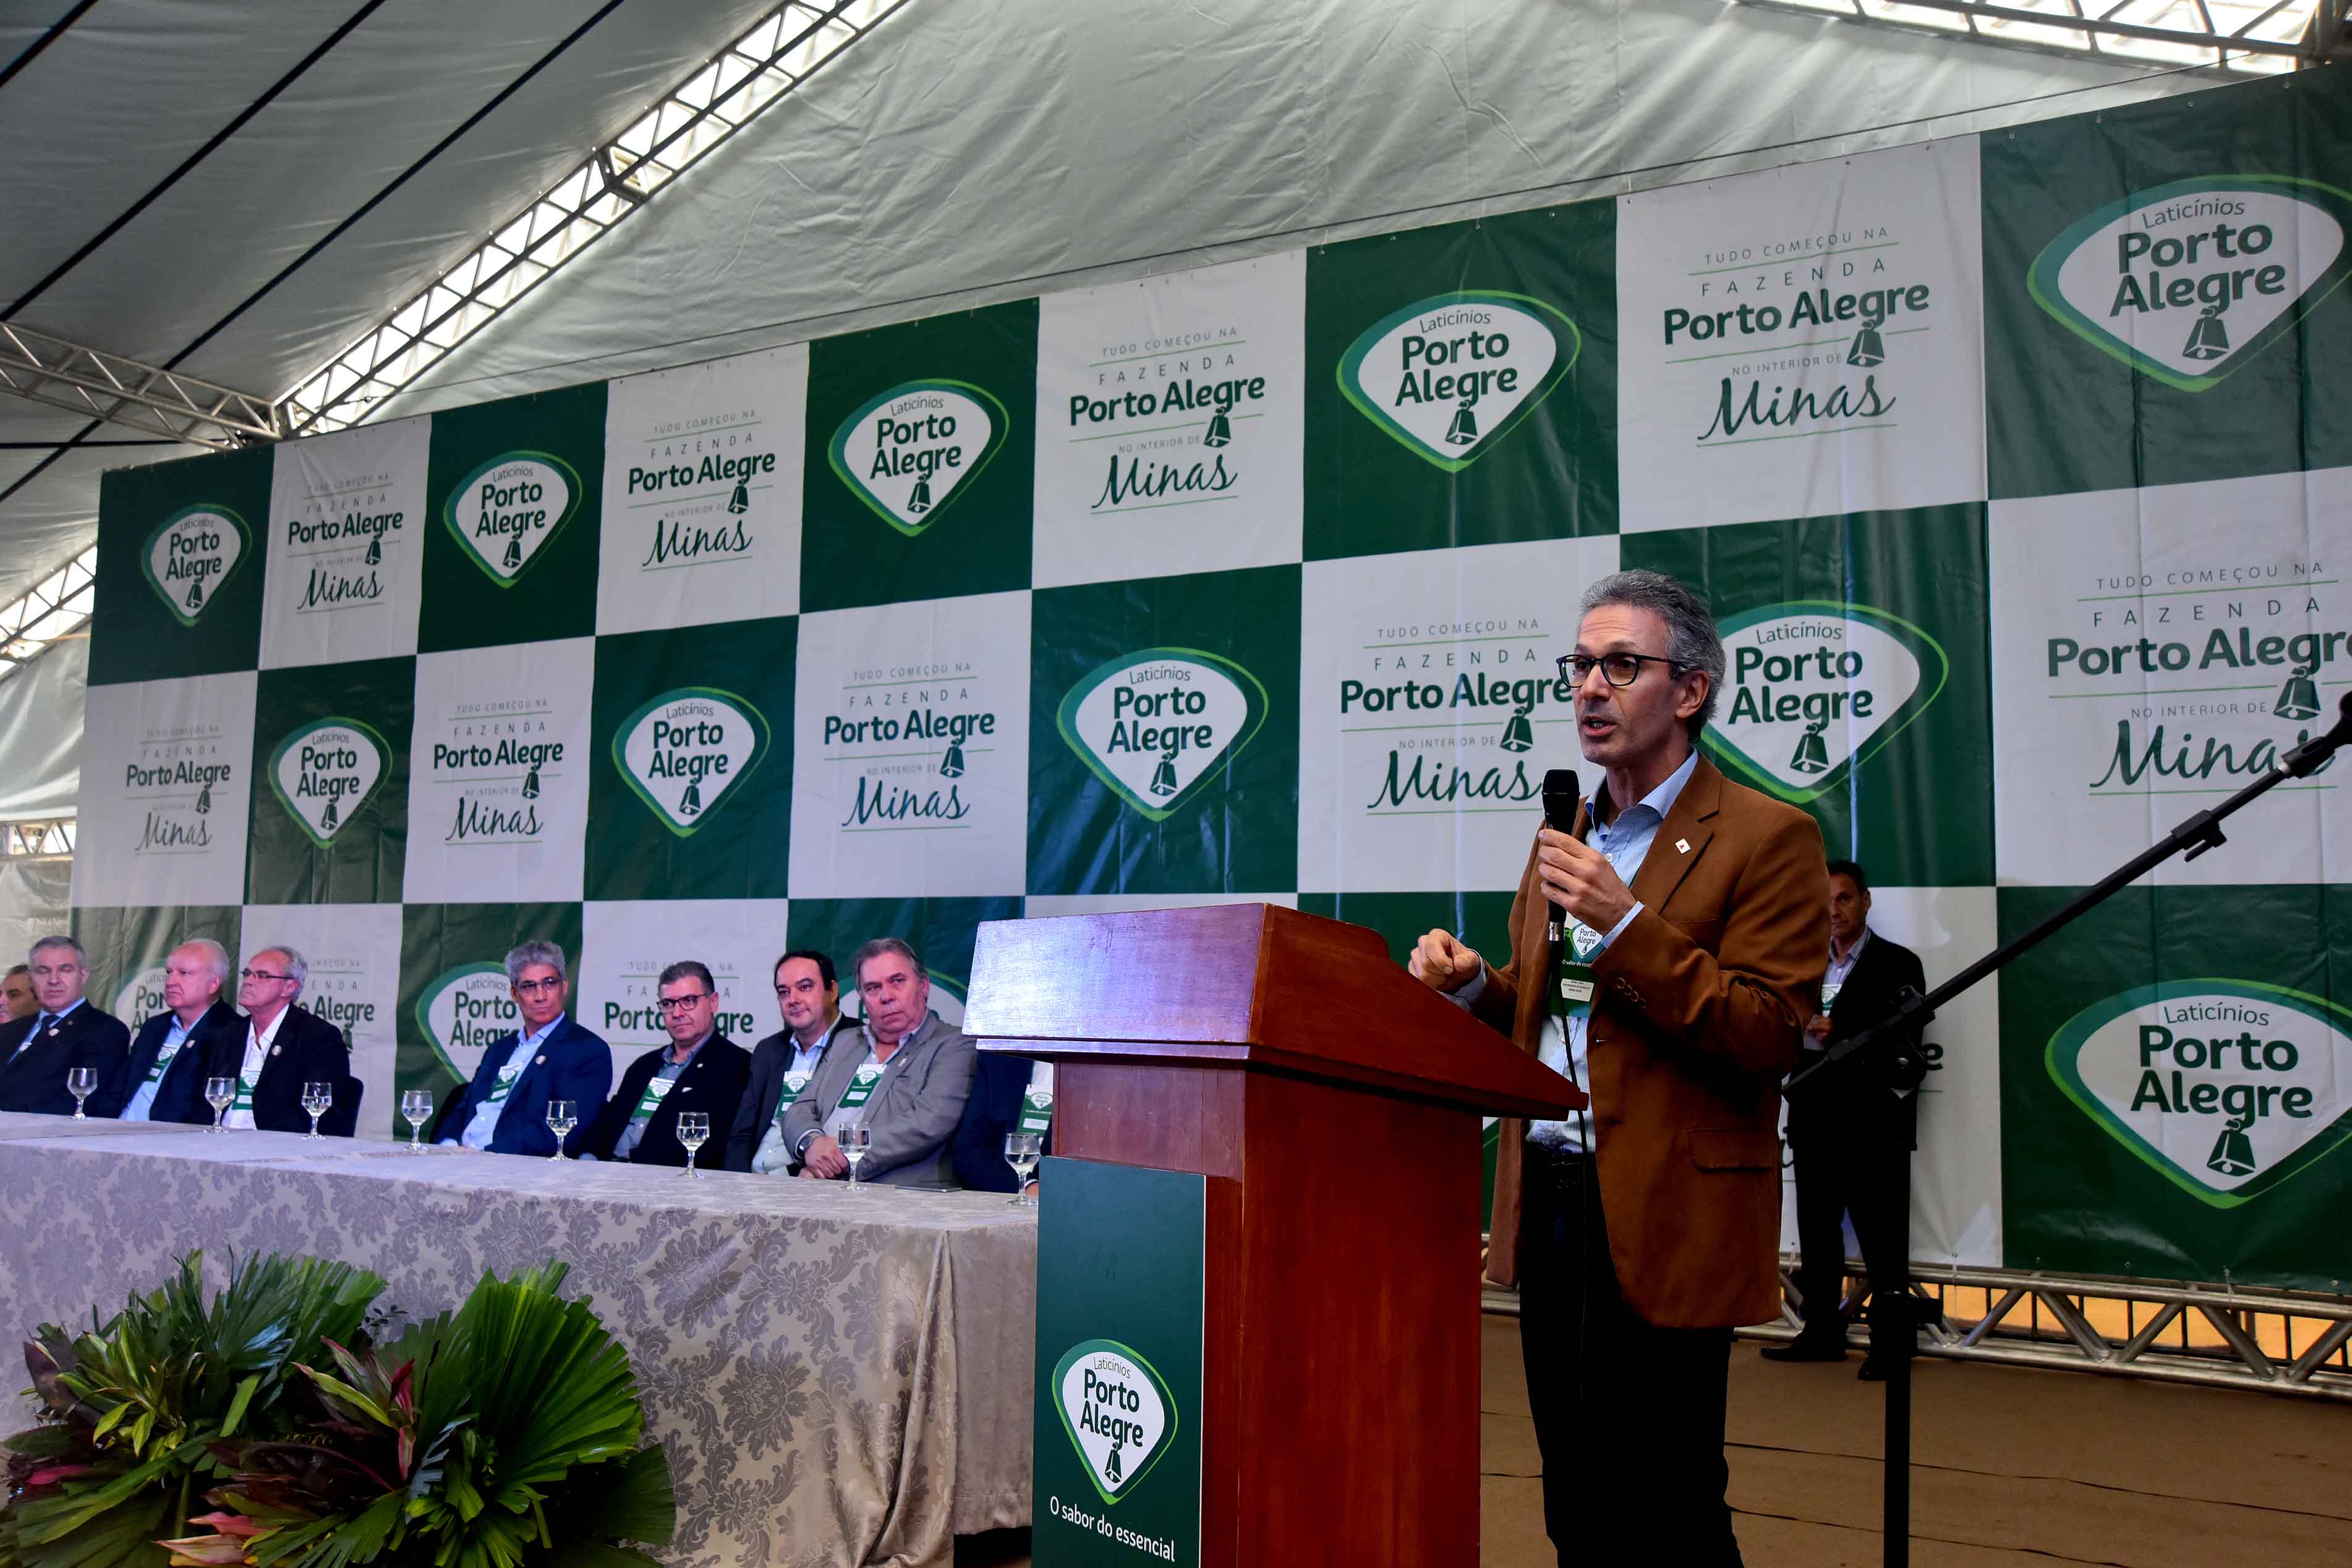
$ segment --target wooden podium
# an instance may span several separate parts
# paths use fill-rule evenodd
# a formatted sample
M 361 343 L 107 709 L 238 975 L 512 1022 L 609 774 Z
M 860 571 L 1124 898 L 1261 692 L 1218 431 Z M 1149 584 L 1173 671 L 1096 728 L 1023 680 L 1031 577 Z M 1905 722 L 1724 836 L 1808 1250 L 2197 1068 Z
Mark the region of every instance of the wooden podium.
M 1201 1562 L 1215 1567 L 1475 1563 L 1479 1513 L 1481 1114 L 1559 1118 L 1583 1100 L 1573 1085 L 1408 974 L 1372 931 L 1269 905 L 1234 905 L 988 922 L 979 930 L 963 1029 L 990 1049 L 1055 1061 L 1053 1140 L 1056 1155 L 1204 1175 Z

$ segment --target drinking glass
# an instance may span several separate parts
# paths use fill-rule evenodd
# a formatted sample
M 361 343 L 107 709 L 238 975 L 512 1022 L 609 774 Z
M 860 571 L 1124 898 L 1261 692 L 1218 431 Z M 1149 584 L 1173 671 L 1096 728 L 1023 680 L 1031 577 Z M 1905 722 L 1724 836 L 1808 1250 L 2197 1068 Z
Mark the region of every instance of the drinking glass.
M 409 1152 L 422 1154 L 421 1128 L 433 1113 L 434 1099 L 430 1091 L 424 1089 L 404 1090 L 400 1105 L 401 1113 L 413 1128 Z
M 689 1179 L 700 1179 L 702 1175 L 695 1164 L 697 1151 L 709 1137 L 709 1118 L 707 1112 L 681 1112 L 677 1118 L 677 1136 L 688 1153 L 688 1162 L 684 1173 Z
M 310 1119 L 310 1129 L 307 1136 L 312 1141 L 320 1137 L 318 1128 L 319 1119 L 332 1106 L 334 1086 L 330 1082 L 318 1081 L 304 1083 L 300 1104 Z
M 858 1185 L 858 1166 L 869 1151 L 871 1139 L 870 1130 L 861 1122 L 844 1129 L 839 1139 L 839 1146 L 849 1165 L 849 1184 L 854 1191 Z
M 1041 1135 L 1032 1132 L 1013 1131 L 1006 1134 L 1003 1148 L 1004 1158 L 1014 1171 L 1020 1184 L 1012 1202 L 1014 1206 L 1034 1206 L 1037 1201 L 1028 1194 L 1029 1173 L 1039 1163 L 1041 1152 Z
M 66 1087 L 75 1099 L 76 1109 L 73 1114 L 73 1120 L 87 1120 L 83 1106 L 85 1100 L 96 1089 L 96 1075 L 93 1068 L 83 1067 L 69 1068 Z
M 577 1117 L 576 1102 L 569 1100 L 553 1100 L 549 1102 L 546 1117 L 546 1124 L 556 1139 L 556 1150 L 550 1159 L 560 1160 L 563 1158 L 563 1142 L 569 1132 L 576 1126 Z
M 209 1078 L 205 1083 L 205 1100 L 215 1110 L 215 1120 L 210 1130 L 216 1133 L 224 1131 L 225 1112 L 235 1098 L 235 1079 L 224 1077 Z

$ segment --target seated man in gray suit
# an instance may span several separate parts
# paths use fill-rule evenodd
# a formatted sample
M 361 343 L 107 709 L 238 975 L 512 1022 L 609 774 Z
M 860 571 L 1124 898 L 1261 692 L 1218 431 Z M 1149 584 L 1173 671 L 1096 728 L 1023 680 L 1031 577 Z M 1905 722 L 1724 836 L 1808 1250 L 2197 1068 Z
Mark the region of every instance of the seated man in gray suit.
M 801 1160 L 803 1179 L 842 1179 L 850 1166 L 836 1140 L 844 1128 L 861 1123 L 871 1136 L 857 1178 L 906 1185 L 955 1184 L 947 1150 L 970 1091 L 978 1055 L 974 1041 L 944 1023 L 929 1007 L 929 974 L 910 945 L 898 938 L 877 938 L 858 950 L 852 965 L 863 1012 L 863 1026 L 855 1036 L 845 1031 L 823 1058 L 815 1079 L 785 1112 L 782 1141 Z

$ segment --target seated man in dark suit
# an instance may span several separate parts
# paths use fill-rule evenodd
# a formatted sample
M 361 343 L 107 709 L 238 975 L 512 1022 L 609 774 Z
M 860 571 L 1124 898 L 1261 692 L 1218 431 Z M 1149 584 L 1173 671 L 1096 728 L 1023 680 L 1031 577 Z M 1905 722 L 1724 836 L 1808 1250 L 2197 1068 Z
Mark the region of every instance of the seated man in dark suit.
M 1050 1118 L 1052 1065 L 1028 1058 L 994 1052 L 976 1052 L 977 1065 L 971 1091 L 950 1145 L 950 1157 L 957 1179 L 968 1189 L 1015 1193 L 1016 1178 L 1004 1152 L 1005 1136 L 1019 1127 L 1043 1119 L 1028 1108 L 1032 1089 L 1043 1091 L 1044 1117 Z M 1051 1152 L 1049 1126 L 1041 1139 L 1040 1155 Z M 1033 1171 L 1027 1184 L 1034 1185 L 1037 1178 Z
M 0 1110 L 72 1116 L 77 1103 L 68 1086 L 68 1074 L 75 1068 L 91 1068 L 100 1089 L 121 1070 L 130 1053 L 128 1028 L 85 999 L 88 969 L 83 947 L 69 936 L 47 936 L 34 942 L 28 956 L 37 1005 L 34 1014 L 0 1026 Z
M 842 1180 L 850 1171 L 837 1137 L 849 1126 L 862 1123 L 871 1136 L 857 1178 L 907 1185 L 954 1184 L 953 1168 L 946 1152 L 969 1095 L 977 1056 L 976 1044 L 929 1010 L 929 975 L 912 948 L 899 938 L 879 938 L 864 944 L 853 961 L 864 1017 L 859 1037 L 844 1037 L 821 1065 L 816 1078 L 786 1112 L 783 1142 L 801 1159 L 803 1179 Z
M 841 1014 L 836 973 L 829 955 L 814 950 L 793 950 L 780 958 L 774 969 L 775 989 L 785 1028 L 759 1041 L 752 1049 L 750 1082 L 727 1142 L 726 1169 L 779 1175 L 793 1173 L 795 1164 L 781 1136 L 782 1119 L 793 1100 L 806 1089 L 833 1038 L 844 1032 L 855 1036 L 857 1023 Z
M 574 1107 L 574 1136 L 601 1114 L 612 1084 L 613 1064 L 609 1045 L 567 1016 L 568 984 L 562 951 L 553 943 L 535 941 L 520 944 L 506 955 L 505 966 L 521 1025 L 513 1034 L 487 1049 L 469 1085 L 446 1106 L 432 1134 L 436 1142 L 494 1152 L 550 1157 L 557 1152 L 555 1135 L 546 1122 L 551 1100 L 570 1100 Z
M 231 962 L 225 947 L 209 938 L 194 938 L 181 943 L 165 957 L 163 989 L 166 1010 L 142 1023 L 124 1064 L 88 1103 L 88 1114 L 126 1121 L 207 1124 L 215 1114 L 203 1099 L 206 1068 L 219 1039 L 240 1036 L 245 1022 L 222 995 Z
M 341 1029 L 295 1004 L 307 980 L 307 964 L 299 952 L 280 943 L 252 953 L 240 972 L 239 1001 L 247 1015 L 245 1028 L 216 1037 L 206 1076 L 234 1079 L 234 1098 L 221 1122 L 227 1128 L 307 1133 L 312 1121 L 301 1104 L 305 1085 L 319 1082 L 334 1085 L 332 1106 L 317 1122 L 322 1135 L 352 1136 L 358 1110 L 359 1083 L 350 1073 L 350 1051 Z
M 581 1159 L 683 1167 L 689 1160 L 676 1132 L 679 1115 L 691 1111 L 708 1114 L 711 1138 L 724 1144 L 749 1079 L 750 1054 L 715 1030 L 716 986 L 708 967 L 691 960 L 669 964 L 659 975 L 657 997 L 669 1044 L 648 1052 L 633 1062 L 597 1121 L 575 1133 L 567 1147 Z
M 1785 1361 L 1838 1361 L 1844 1356 L 1843 1281 L 1845 1256 L 1843 1220 L 1850 1210 L 1872 1288 L 1903 1277 L 1908 1245 L 1908 1215 L 1897 1211 L 1901 1165 L 1912 1150 L 1916 1096 L 1900 1097 L 1853 1076 L 1817 1084 L 1790 1099 L 1787 1134 L 1794 1161 L 1804 1328 L 1794 1342 L 1764 1349 L 1766 1358 Z M 1864 871 L 1855 861 L 1829 861 L 1831 953 L 1822 989 L 1822 1011 L 1806 1026 L 1807 1058 L 1895 1012 L 1906 987 L 1926 990 L 1922 963 L 1914 952 L 1869 929 L 1870 892 Z M 1875 1359 L 1866 1359 L 1860 1375 L 1874 1382 L 1885 1373 Z
M 5 1016 L 0 1016 L 0 1023 L 30 1016 L 39 1009 L 33 990 L 29 965 L 21 963 L 9 968 L 0 979 L 0 1001 L 5 1001 Z

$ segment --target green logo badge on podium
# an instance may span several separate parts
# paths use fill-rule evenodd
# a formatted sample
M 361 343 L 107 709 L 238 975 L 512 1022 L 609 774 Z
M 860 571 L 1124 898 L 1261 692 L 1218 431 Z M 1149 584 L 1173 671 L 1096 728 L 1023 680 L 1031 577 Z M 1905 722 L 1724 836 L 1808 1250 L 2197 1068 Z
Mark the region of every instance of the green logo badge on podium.
M 215 502 L 199 501 L 171 513 L 150 536 L 140 560 L 148 582 L 181 626 L 192 628 L 250 550 L 250 529 L 234 510 Z
M 1055 1367 L 1051 1388 L 1064 1427 L 1101 1498 L 1115 1504 L 1133 1489 L 1164 1452 L 1181 1420 L 1175 1399 L 1157 1369 L 1129 1347 L 1109 1339 L 1092 1339 L 1074 1346 Z
M 1264 721 L 1269 702 L 1264 687 L 1246 668 L 1213 653 L 1179 647 L 1151 647 L 1122 655 L 1095 668 L 1072 688 L 1057 709 L 1056 726 L 1071 749 L 1125 804 L 1152 821 L 1164 820 L 1184 806 L 1223 762 L 1247 745 Z
M 1003 447 L 1010 421 L 1003 405 L 989 391 L 973 384 L 948 379 L 923 379 L 901 384 L 868 400 L 839 424 L 828 446 L 829 464 L 846 488 L 887 524 L 910 538 L 923 533 Z
M 1551 394 L 1578 359 L 1581 340 L 1578 327 L 1556 307 L 1532 297 L 1496 291 L 1468 290 L 1425 298 L 1390 314 L 1365 330 L 1344 353 L 1337 368 L 1338 383 L 1348 402 L 1407 449 L 1446 472 L 1460 472 L 1495 446 Z

